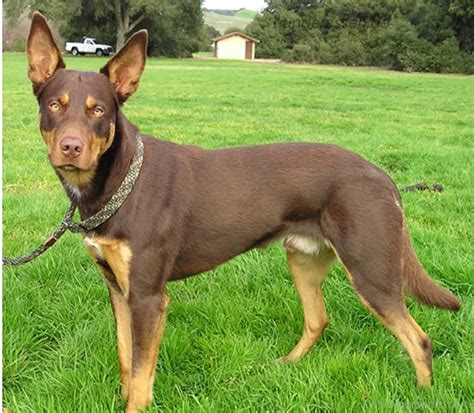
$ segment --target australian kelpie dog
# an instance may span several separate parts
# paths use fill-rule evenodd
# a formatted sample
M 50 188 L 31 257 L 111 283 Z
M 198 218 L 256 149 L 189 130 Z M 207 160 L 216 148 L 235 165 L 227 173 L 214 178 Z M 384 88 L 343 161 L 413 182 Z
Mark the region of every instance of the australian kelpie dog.
M 144 156 L 141 171 L 132 191 L 115 214 L 107 221 L 85 235 L 86 247 L 104 275 L 115 315 L 123 397 L 128 398 L 127 411 L 133 412 L 150 405 L 159 345 L 164 329 L 168 299 L 165 293 L 166 283 L 206 271 L 247 250 L 282 239 L 287 252 L 288 265 L 303 307 L 304 325 L 301 339 L 283 360 L 298 360 L 312 348 L 328 323 L 321 288 L 324 275 L 336 259 L 342 264 L 362 302 L 400 341 L 411 357 L 420 387 L 431 385 L 431 341 L 409 314 L 402 294 L 406 292 L 428 305 L 454 310 L 460 307 L 459 301 L 450 293 L 434 283 L 421 266 L 411 245 L 398 191 L 391 179 L 380 169 L 352 152 L 333 145 L 310 143 L 275 144 L 218 150 L 207 150 L 192 146 L 181 146 L 140 134 L 121 112 L 122 105 L 136 91 L 146 60 L 147 30 L 138 31 L 118 53 L 97 73 L 67 71 L 43 15 L 34 13 L 28 41 L 28 74 L 40 107 L 40 129 L 47 146 L 48 157 L 70 199 L 77 204 L 82 219 L 96 214 L 114 194 L 126 175 L 136 151 L 138 138 L 144 142 Z

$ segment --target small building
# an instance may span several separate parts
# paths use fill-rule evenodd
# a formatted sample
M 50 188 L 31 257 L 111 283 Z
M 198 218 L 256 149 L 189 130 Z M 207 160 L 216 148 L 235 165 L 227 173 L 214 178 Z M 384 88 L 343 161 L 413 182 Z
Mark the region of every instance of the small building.
M 213 39 L 214 43 L 214 53 L 216 58 L 221 59 L 229 59 L 252 60 L 255 58 L 255 46 L 260 41 L 256 39 L 239 32 L 233 32 Z

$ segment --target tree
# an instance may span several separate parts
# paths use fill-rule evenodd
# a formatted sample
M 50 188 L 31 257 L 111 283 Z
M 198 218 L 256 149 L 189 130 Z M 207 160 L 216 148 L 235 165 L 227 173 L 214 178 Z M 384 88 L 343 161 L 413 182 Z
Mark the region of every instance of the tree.
M 143 21 L 147 14 L 148 13 L 159 10 L 160 2 L 158 1 L 144 1 L 130 2 L 127 0 L 114 0 L 112 1 L 96 1 L 99 3 L 106 9 L 101 12 L 104 14 L 112 14 L 115 18 L 117 26 L 116 37 L 116 50 L 118 50 L 125 44 L 126 36 Z
M 64 21 L 59 31 L 64 32 L 68 31 L 67 25 L 74 19 L 86 23 L 86 27 L 96 23 L 101 23 L 100 27 L 104 28 L 112 24 L 115 28 L 114 34 L 117 51 L 124 45 L 127 36 L 144 20 L 147 15 L 160 14 L 162 9 L 165 5 L 165 0 L 112 0 L 108 1 L 98 0 L 82 0 L 77 2 L 73 2 L 66 0 L 33 0 L 33 6 L 38 10 L 43 11 L 51 18 L 55 21 Z
M 460 45 L 461 50 L 470 53 L 474 53 L 474 2 L 471 0 L 451 0 L 448 8 L 453 20 L 453 27 Z
M 31 4 L 31 0 L 3 0 L 3 11 L 10 23 L 16 23 L 24 11 L 29 8 L 30 4 Z
M 260 57 L 282 58 L 292 61 L 309 61 L 342 64 L 372 64 L 399 70 L 445 71 L 465 71 L 469 72 L 473 71 L 474 29 L 474 3 L 470 0 L 320 0 L 313 1 L 301 0 L 266 0 L 267 7 L 246 29 L 248 33 L 262 41 L 256 48 L 256 55 Z
M 227 28 L 226 28 L 224 32 L 224 35 L 229 34 L 235 32 L 240 32 L 243 30 L 239 27 L 235 26 L 231 26 Z
M 218 37 L 222 34 L 213 26 L 206 24 L 204 24 L 202 28 L 202 32 L 200 37 L 201 39 L 199 47 L 199 51 L 211 51 L 212 47 L 213 39 Z
M 209 37 L 211 40 L 220 36 L 221 36 L 221 32 L 214 27 L 214 26 L 206 24 L 204 24 L 205 31 L 206 30 L 208 33 Z
M 203 41 L 205 34 L 203 28 L 203 20 L 201 6 L 201 0 L 176 0 L 172 2 L 167 2 L 167 6 L 162 8 L 160 15 L 150 15 L 143 21 L 142 26 L 148 28 L 149 32 L 149 47 L 148 51 L 150 55 L 162 55 L 172 57 L 191 57 L 193 52 L 198 51 Z
M 256 16 L 254 20 L 248 25 L 245 31 L 251 36 L 261 40 L 255 51 L 256 57 L 261 58 L 281 58 L 285 50 L 285 42 L 282 34 L 280 31 L 273 14 L 264 12 L 262 15 Z
M 166 54 L 175 56 L 188 55 L 197 50 L 203 37 L 203 21 L 201 7 L 201 0 L 178 0 L 171 2 L 164 0 L 80 0 L 76 2 L 65 0 L 4 0 L 5 12 L 10 19 L 16 19 L 25 9 L 38 10 L 44 14 L 53 22 L 60 22 L 57 27 L 62 36 L 68 39 L 81 39 L 84 34 L 99 38 L 104 42 L 115 43 L 117 51 L 122 47 L 126 39 L 134 31 L 144 27 L 156 29 L 166 40 L 159 38 L 150 32 L 149 50 L 157 50 Z M 158 47 L 152 42 L 159 43 Z

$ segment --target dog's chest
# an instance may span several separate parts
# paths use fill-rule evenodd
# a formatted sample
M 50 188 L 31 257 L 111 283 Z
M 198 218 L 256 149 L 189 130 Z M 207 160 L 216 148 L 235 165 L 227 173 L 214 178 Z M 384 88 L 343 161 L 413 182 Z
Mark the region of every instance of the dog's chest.
M 85 237 L 84 242 L 86 249 L 101 270 L 110 286 L 117 289 L 127 298 L 129 293 L 130 264 L 132 253 L 127 241 L 102 237 L 93 234 Z

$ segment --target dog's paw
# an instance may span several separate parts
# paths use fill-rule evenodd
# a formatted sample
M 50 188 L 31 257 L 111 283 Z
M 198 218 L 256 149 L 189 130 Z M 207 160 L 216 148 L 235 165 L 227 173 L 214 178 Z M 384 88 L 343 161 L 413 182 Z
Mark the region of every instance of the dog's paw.
M 289 364 L 294 362 L 298 360 L 291 357 L 289 356 L 291 355 L 285 355 L 287 356 L 283 356 L 276 359 L 276 362 L 282 364 Z

